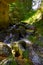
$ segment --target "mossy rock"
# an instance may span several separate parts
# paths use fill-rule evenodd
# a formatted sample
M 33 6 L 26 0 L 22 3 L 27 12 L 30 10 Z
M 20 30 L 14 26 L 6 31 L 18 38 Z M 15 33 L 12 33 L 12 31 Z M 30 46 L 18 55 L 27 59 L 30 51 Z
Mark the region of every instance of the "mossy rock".
M 25 37 L 26 35 L 26 30 L 24 26 L 20 26 L 19 29 L 21 37 Z
M 14 61 L 14 60 L 10 58 L 11 59 L 8 59 L 2 60 L 1 65 L 17 65 L 16 61 Z
M 4 58 L 8 57 L 12 54 L 11 51 L 11 50 L 5 43 L 1 42 L 0 42 L 0 60 L 4 59 Z

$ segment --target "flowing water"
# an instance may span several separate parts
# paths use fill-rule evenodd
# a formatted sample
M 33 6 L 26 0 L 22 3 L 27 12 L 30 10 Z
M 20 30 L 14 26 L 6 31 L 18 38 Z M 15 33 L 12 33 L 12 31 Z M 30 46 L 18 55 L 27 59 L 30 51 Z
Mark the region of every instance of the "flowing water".
M 13 34 L 11 33 L 13 32 L 11 32 L 7 34 L 6 32 L 0 32 L 0 41 L 6 43 L 7 43 L 8 46 L 10 46 L 10 43 L 15 42 L 15 41 L 18 42 L 18 37 L 17 40 L 13 38 L 17 35 Z M 30 48 L 28 48 L 28 50 L 30 53 L 29 57 L 32 61 L 34 65 L 43 65 L 43 56 L 42 58 L 32 49 L 34 48 L 30 46 Z M 21 40 L 26 42 L 28 44 L 32 44 L 32 42 L 27 39 L 25 38 L 27 37 L 21 38 L 20 36 L 19 41 L 21 41 Z M 12 26 L 12 27 L 7 30 L 8 31 L 13 30 L 11 29 L 15 28 L 15 25 Z M 24 50 L 22 46 L 21 48 Z

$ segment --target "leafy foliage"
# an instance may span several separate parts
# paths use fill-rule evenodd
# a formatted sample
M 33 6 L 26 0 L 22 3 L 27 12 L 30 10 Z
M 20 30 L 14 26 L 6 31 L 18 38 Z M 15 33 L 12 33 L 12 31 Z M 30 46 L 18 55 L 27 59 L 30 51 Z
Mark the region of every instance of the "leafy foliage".
M 26 49 L 23 53 L 23 57 L 26 58 L 30 57 L 29 56 L 29 51 L 27 50 Z
M 11 20 L 14 22 L 12 23 L 17 22 L 18 22 L 25 19 L 25 17 L 31 9 L 32 5 L 32 1 L 28 0 L 20 1 L 22 0 L 16 0 L 16 2 L 8 5 L 11 6 L 9 8 Z

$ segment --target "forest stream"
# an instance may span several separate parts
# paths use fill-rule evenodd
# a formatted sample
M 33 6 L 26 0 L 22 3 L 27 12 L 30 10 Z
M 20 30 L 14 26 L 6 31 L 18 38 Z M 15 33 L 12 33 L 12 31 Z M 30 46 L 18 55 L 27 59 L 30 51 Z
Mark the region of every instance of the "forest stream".
M 36 28 L 33 26 L 29 24 L 21 23 L 22 24 L 17 24 L 9 27 L 6 31 L 0 31 L 0 42 L 4 43 L 8 45 L 10 48 L 11 42 L 13 46 L 13 42 L 17 42 L 19 46 L 17 47 L 20 47 L 20 50 L 21 48 L 24 53 L 27 49 L 28 50 L 28 54 L 29 52 L 28 57 L 30 59 L 33 64 L 31 65 L 43 65 L 43 48 L 42 48 L 36 44 L 33 44 L 29 39 L 28 41 L 28 37 L 32 35 L 33 36 L 34 36 L 36 32 Z M 26 48 L 19 44 L 19 42 L 20 42 L 23 41 L 25 42 L 27 47 L 26 46 Z M 33 31 L 28 31 L 28 30 L 32 30 Z M 3 61 L 0 63 L 1 64 Z M 18 64 L 19 65 L 19 61 Z M 27 45 L 28 45 L 29 46 L 27 46 Z M 6 61 L 7 63 L 7 60 Z

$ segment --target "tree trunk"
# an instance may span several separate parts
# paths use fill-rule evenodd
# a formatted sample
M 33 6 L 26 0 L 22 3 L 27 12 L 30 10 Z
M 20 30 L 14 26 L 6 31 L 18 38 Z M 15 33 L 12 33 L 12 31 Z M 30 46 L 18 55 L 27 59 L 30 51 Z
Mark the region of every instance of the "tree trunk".
M 16 0 L 1 0 L 0 3 L 0 28 L 6 28 L 8 26 L 9 22 L 8 23 L 9 17 L 9 5 L 7 4 L 14 2 Z

